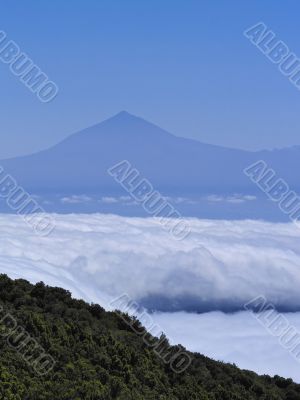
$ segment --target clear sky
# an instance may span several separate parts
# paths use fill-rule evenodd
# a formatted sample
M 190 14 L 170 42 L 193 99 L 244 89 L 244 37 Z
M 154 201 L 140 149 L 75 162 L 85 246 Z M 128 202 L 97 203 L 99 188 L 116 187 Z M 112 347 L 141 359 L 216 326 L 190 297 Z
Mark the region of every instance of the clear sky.
M 94 124 L 122 110 L 141 116 L 180 136 L 192 137 L 205 142 L 248 149 L 271 148 L 300 144 L 300 92 L 278 70 L 268 59 L 243 36 L 243 30 L 261 20 L 300 57 L 299 0 L 76 0 L 1 0 L 0 30 L 4 30 L 60 88 L 59 94 L 51 103 L 43 104 L 11 73 L 7 65 L 0 63 L 0 105 L 1 109 L 0 128 L 1 141 L 0 158 L 33 152 L 54 144 L 73 132 Z

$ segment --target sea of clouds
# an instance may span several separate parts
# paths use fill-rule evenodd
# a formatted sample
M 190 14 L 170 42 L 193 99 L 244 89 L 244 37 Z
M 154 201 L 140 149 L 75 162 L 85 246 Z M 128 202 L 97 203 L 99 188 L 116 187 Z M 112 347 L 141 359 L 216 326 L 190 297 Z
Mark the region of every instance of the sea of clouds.
M 178 241 L 154 218 L 130 218 L 102 214 L 85 215 L 54 215 L 55 229 L 48 237 L 40 237 L 17 215 L 0 215 L 0 263 L 2 271 L 12 274 L 21 274 L 30 280 L 35 280 L 47 276 L 54 283 L 63 284 L 68 281 L 75 291 L 83 292 L 86 284 L 89 289 L 84 295 L 88 299 L 98 292 L 100 296 L 111 298 L 125 292 L 132 298 L 154 310 L 173 311 L 197 311 L 204 312 L 214 310 L 231 311 L 243 309 L 244 304 L 256 296 L 263 295 L 280 309 L 287 311 L 300 311 L 300 230 L 296 225 L 253 221 L 225 221 L 189 219 L 191 233 L 184 240 Z
M 180 342 L 190 349 L 200 351 L 215 358 L 236 363 L 242 367 L 256 370 L 261 373 L 277 373 L 300 381 L 300 366 L 255 319 L 250 312 L 227 313 L 244 309 L 244 304 L 262 294 L 281 311 L 289 312 L 295 326 L 300 327 L 300 303 L 300 249 L 299 245 L 300 231 L 296 225 L 255 221 L 228 221 L 188 219 L 192 234 L 179 242 L 154 218 L 130 218 L 113 215 L 93 214 L 72 214 L 68 215 L 53 215 L 56 229 L 47 237 L 40 237 L 17 215 L 0 215 L 0 272 L 6 273 L 13 278 L 24 278 L 34 282 L 42 280 L 48 284 L 68 288 L 75 296 L 107 306 L 110 300 L 126 293 L 133 299 L 152 310 L 173 343 Z
M 166 333 L 172 344 L 182 343 L 189 350 L 200 353 L 217 360 L 234 363 L 241 368 L 251 370 L 261 374 L 267 374 L 271 376 L 277 375 L 292 379 L 300 384 L 300 362 L 287 349 L 282 346 L 278 337 L 270 334 L 269 330 L 260 324 L 251 312 L 245 311 L 232 314 L 227 314 L 216 311 L 202 314 L 198 314 L 182 312 L 168 313 L 156 313 L 152 316 L 155 322 Z M 300 332 L 300 312 L 283 314 L 290 324 Z

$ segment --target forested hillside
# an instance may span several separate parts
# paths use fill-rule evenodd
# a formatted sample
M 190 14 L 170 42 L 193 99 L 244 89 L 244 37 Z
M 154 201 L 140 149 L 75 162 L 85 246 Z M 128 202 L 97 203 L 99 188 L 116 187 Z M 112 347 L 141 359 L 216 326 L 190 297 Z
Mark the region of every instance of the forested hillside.
M 24 280 L 13 281 L 4 275 L 0 275 L 0 303 L 2 307 L 0 327 L 0 399 L 7 400 L 78 400 L 82 399 L 97 400 L 121 399 L 126 400 L 233 400 L 259 399 L 264 400 L 300 400 L 300 385 L 279 377 L 260 376 L 248 371 L 243 371 L 232 365 L 214 361 L 200 354 L 191 354 L 192 363 L 186 371 L 180 374 L 173 372 L 168 363 L 164 363 L 123 320 L 117 313 L 107 312 L 98 305 L 90 305 L 81 300 L 72 299 L 70 293 L 60 288 L 47 287 L 42 283 L 32 285 Z M 39 369 L 33 354 L 29 354 L 34 342 L 29 343 L 26 353 L 20 344 L 25 343 L 20 338 L 29 335 L 30 339 L 35 340 L 54 363 L 53 368 Z M 174 352 L 179 350 L 174 347 Z

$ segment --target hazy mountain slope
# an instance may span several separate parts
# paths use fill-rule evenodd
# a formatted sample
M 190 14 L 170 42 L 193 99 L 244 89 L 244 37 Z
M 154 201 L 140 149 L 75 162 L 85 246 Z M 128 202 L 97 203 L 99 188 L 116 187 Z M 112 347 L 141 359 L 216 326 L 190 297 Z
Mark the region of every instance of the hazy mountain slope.
M 111 192 L 120 191 L 119 187 L 107 173 L 107 169 L 125 158 L 157 187 L 165 192 L 176 193 L 219 193 L 247 192 L 255 190 L 254 185 L 243 175 L 243 169 L 251 163 L 263 158 L 267 162 L 294 187 L 298 187 L 298 177 L 297 172 L 300 166 L 300 147 L 273 151 L 250 152 L 204 144 L 198 141 L 177 137 L 144 120 L 123 112 L 112 118 L 92 127 L 72 135 L 64 141 L 49 149 L 29 156 L 16 158 L 2 161 L 1 165 L 29 190 L 55 192 L 63 191 L 72 193 L 97 192 Z

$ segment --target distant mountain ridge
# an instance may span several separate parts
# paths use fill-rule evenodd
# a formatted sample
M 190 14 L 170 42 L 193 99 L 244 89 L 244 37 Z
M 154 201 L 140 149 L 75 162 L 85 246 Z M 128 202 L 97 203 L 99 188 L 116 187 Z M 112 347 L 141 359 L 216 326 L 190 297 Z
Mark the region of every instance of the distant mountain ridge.
M 114 193 L 122 191 L 107 172 L 108 168 L 125 159 L 157 188 L 165 193 L 191 194 L 214 193 L 251 193 L 257 190 L 253 184 L 243 173 L 243 169 L 261 158 L 295 189 L 299 187 L 297 172 L 300 168 L 300 146 L 276 150 L 266 150 L 254 152 L 207 144 L 194 140 L 175 136 L 153 124 L 126 112 L 122 112 L 101 123 L 74 134 L 53 147 L 31 155 L 2 160 L 0 164 L 21 184 L 29 191 L 53 193 L 60 192 L 75 194 L 80 193 Z

